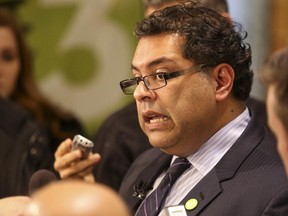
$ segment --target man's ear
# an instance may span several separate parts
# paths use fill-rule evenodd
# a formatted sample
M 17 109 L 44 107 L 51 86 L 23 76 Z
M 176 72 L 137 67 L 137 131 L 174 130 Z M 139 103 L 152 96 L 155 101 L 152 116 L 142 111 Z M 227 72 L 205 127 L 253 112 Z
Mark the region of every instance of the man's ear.
M 215 97 L 217 101 L 221 101 L 227 98 L 232 90 L 235 74 L 233 68 L 228 64 L 223 64 L 225 63 L 221 64 L 220 64 L 215 67 L 212 72 L 213 80 L 215 84 Z

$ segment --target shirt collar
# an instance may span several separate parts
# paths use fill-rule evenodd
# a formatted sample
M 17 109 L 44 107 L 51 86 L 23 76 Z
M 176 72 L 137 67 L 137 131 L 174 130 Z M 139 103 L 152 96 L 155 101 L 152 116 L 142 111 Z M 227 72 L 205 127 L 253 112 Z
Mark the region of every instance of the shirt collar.
M 187 158 L 192 165 L 191 168 L 193 167 L 198 170 L 201 175 L 205 176 L 220 160 L 225 154 L 232 146 L 244 131 L 248 124 L 251 119 L 247 106 L 246 109 L 238 116 L 214 134 L 207 142 L 203 144 L 199 150 L 192 155 L 188 156 Z M 171 163 L 177 158 L 177 156 L 173 156 Z

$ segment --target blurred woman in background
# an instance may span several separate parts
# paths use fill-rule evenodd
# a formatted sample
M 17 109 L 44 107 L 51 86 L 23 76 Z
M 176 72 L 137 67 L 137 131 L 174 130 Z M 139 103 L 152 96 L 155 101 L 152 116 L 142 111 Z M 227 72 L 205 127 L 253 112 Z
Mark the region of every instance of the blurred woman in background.
M 48 169 L 53 171 L 54 153 L 60 141 L 67 137 L 73 138 L 75 134 L 83 134 L 82 124 L 71 114 L 64 111 L 50 102 L 49 100 L 42 95 L 33 78 L 33 65 L 29 51 L 25 43 L 21 28 L 10 13 L 4 9 L 0 9 L 0 120 L 0 167 L 0 197 L 4 197 L 16 195 L 26 195 L 28 192 L 28 186 L 30 178 L 34 172 L 40 169 Z
M 25 43 L 20 26 L 16 22 L 14 18 L 6 11 L 0 9 L 0 97 L 9 98 L 17 102 L 27 109 L 40 124 L 44 126 L 47 130 L 51 139 L 51 148 L 53 152 L 61 141 L 67 137 L 73 138 L 74 135 L 78 133 L 83 133 L 83 129 L 81 123 L 71 114 L 62 110 L 53 104 L 41 94 L 33 78 L 33 65 L 29 51 Z

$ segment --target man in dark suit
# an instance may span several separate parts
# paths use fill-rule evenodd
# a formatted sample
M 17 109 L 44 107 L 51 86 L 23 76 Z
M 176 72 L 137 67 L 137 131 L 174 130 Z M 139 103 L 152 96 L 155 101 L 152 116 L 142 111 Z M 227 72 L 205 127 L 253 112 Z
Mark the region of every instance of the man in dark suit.
M 275 141 L 267 129 L 257 121 L 245 104 L 251 90 L 253 74 L 250 68 L 251 62 L 250 46 L 244 42 L 246 34 L 241 31 L 240 24 L 233 24 L 215 11 L 194 2 L 186 2 L 185 4 L 169 7 L 155 13 L 137 24 L 135 34 L 139 39 L 131 67 L 134 78 L 121 81 L 121 88 L 125 94 L 133 94 L 136 101 L 140 125 L 154 147 L 139 157 L 131 167 L 121 185 L 120 193 L 135 215 L 157 216 L 164 207 L 183 204 L 188 215 L 214 216 L 249 215 L 285 215 L 288 211 L 288 184 L 283 165 L 275 147 Z M 98 154 L 91 154 L 88 159 L 80 161 L 81 151 L 70 152 L 71 140 L 67 139 L 59 147 L 55 154 L 55 168 L 63 179 L 74 177 L 94 181 L 91 168 L 101 160 Z M 182 173 L 177 169 L 180 165 Z
M 137 116 L 137 111 L 135 101 L 126 106 L 109 116 L 103 123 L 92 139 L 95 144 L 95 147 L 93 151 L 101 154 L 101 161 L 93 170 L 95 178 L 100 182 L 108 185 L 116 190 L 119 190 L 120 184 L 125 174 L 133 161 L 142 153 L 146 150 L 152 147 L 149 142 L 146 136 L 140 128 Z M 255 115 L 258 120 L 266 126 L 267 120 L 265 103 L 253 97 L 249 97 L 247 101 L 247 105 Z M 186 0 L 143 0 L 143 3 L 146 17 L 156 10 L 182 2 Z M 231 19 L 229 14 L 228 5 L 226 0 L 196 0 L 217 11 L 227 18 Z M 109 175 L 113 172 L 113 176 Z
M 128 172 L 119 191 L 136 215 L 158 215 L 159 209 L 156 213 L 151 213 L 152 206 L 146 203 L 154 202 L 149 199 L 152 188 L 157 191 L 163 176 L 173 160 L 179 157 L 186 157 L 191 164 L 190 169 L 180 176 L 170 191 L 164 202 L 160 207 L 184 204 L 188 215 L 285 215 L 288 211 L 288 204 L 284 201 L 288 195 L 287 181 L 283 167 L 275 149 L 275 141 L 271 135 L 256 119 L 244 104 L 250 93 L 253 75 L 250 69 L 251 61 L 251 54 L 249 45 L 244 42 L 243 32 L 239 31 L 224 18 L 210 9 L 188 2 L 183 5 L 167 8 L 153 14 L 139 23 L 136 28 L 135 33 L 139 40 L 132 63 L 132 73 L 137 78 L 121 81 L 123 93 L 133 93 L 137 104 L 140 125 L 144 132 L 148 135 L 150 143 L 156 148 L 146 152 L 137 159 Z

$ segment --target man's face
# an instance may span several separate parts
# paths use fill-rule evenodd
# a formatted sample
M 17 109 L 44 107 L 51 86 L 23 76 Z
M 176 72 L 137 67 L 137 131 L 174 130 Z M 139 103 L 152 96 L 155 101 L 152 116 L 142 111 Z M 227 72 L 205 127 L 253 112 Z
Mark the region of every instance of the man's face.
M 267 107 L 268 119 L 268 124 L 271 130 L 275 135 L 277 139 L 277 147 L 285 166 L 287 175 L 288 175 L 288 146 L 287 142 L 288 138 L 287 131 L 284 126 L 282 121 L 278 115 L 277 114 L 277 110 L 276 110 L 279 105 L 277 102 L 277 98 L 275 94 L 276 93 L 276 89 L 274 84 L 272 84 L 268 86 L 267 93 L 267 101 L 266 103 Z
M 142 129 L 147 135 L 151 144 L 156 147 L 161 148 L 164 152 L 181 156 L 187 156 L 195 152 L 205 142 L 210 138 L 215 131 L 215 124 L 213 127 L 213 122 L 217 115 L 216 110 L 215 89 L 212 87 L 210 78 L 201 73 L 189 73 L 172 79 L 167 80 L 167 86 L 156 90 L 149 90 L 145 87 L 143 82 L 140 82 L 134 93 L 137 105 L 139 122 Z M 141 38 L 136 49 L 132 64 L 132 72 L 135 77 L 141 77 L 158 72 L 165 72 L 169 73 L 183 69 L 186 69 L 195 66 L 190 60 L 183 58 L 182 51 L 183 38 L 176 34 L 161 34 L 163 35 L 151 36 Z

